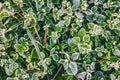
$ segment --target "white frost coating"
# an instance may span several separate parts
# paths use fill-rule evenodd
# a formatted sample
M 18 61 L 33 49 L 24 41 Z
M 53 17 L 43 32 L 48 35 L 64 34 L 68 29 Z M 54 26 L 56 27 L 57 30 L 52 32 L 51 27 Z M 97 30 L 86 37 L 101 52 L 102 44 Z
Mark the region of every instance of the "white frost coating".
M 82 72 L 78 74 L 77 73 L 78 78 L 82 79 L 80 80 L 85 80 L 86 72 Z
M 69 66 L 73 74 L 76 75 L 78 71 L 77 65 L 76 62 L 70 62 Z
M 83 17 L 84 17 L 82 13 L 78 12 L 75 12 L 75 14 L 78 18 L 83 19 Z

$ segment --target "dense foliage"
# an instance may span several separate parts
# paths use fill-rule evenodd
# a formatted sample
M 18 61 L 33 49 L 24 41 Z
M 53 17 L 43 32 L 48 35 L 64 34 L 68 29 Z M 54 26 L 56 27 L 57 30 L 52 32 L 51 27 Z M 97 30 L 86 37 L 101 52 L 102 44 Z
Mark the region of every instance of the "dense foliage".
M 0 0 L 0 80 L 120 80 L 120 0 Z

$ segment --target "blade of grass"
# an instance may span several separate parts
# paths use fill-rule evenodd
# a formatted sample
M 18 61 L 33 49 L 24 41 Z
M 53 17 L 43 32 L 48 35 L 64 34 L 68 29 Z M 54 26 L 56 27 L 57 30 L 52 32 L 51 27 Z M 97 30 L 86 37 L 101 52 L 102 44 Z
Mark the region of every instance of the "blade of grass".
M 36 28 L 36 25 L 33 26 L 36 34 L 39 39 L 41 44 L 42 44 L 42 41 L 40 36 Z
M 35 41 L 35 40 L 32 35 L 28 28 L 26 28 L 27 32 L 28 35 L 30 39 L 36 50 L 38 55 L 39 56 L 44 68 L 45 71 L 47 68 L 47 67 L 44 61 L 41 53 L 39 49 L 38 45 Z
M 56 80 L 55 79 L 62 68 L 64 66 L 61 65 L 58 70 L 54 76 L 52 80 Z

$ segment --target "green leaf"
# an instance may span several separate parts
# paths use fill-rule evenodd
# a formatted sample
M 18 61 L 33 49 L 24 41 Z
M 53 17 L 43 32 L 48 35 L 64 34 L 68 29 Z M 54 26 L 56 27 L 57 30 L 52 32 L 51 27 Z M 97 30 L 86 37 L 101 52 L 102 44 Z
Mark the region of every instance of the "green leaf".
M 65 70 L 67 70 L 69 65 L 68 62 L 67 58 L 66 60 L 64 60 L 62 64 L 63 64 Z M 62 58 L 61 61 L 62 63 Z
M 101 24 L 100 22 L 100 26 L 104 28 L 106 27 L 107 23 L 106 22 L 102 22 Z
M 5 70 L 7 75 L 9 76 L 13 74 L 15 69 L 19 68 L 18 67 L 18 64 L 14 63 L 12 63 L 8 65 L 5 65 Z
M 55 4 L 59 4 L 59 0 L 53 0 L 51 1 Z
M 44 5 L 44 1 L 42 0 L 35 0 L 37 11 Z
M 21 69 L 17 69 L 15 72 L 16 77 L 17 76 L 20 76 L 22 72 L 22 70 Z
M 24 49 L 23 51 L 21 44 L 15 44 L 14 46 L 17 52 L 21 55 L 24 53 Z
M 54 61 L 59 61 L 60 59 L 58 55 L 57 54 L 53 54 L 53 56 L 52 56 Z
M 37 53 L 35 47 L 33 50 L 32 48 L 31 57 L 32 58 L 39 58 L 38 54 Z
M 69 76 L 68 75 L 67 80 L 74 80 L 74 77 L 73 76 Z
M 113 47 L 112 44 L 113 43 L 109 43 L 109 42 L 105 44 L 107 48 L 107 49 L 111 49 Z
M 1 21 L 4 17 L 8 17 L 9 15 L 9 13 L 7 11 L 3 10 L 4 11 L 1 11 L 0 15 L 0 19 Z
M 90 40 L 90 36 L 88 34 L 83 36 L 83 41 L 85 42 L 89 42 Z
M 79 38 L 80 37 L 83 37 L 86 33 L 84 28 L 81 28 L 78 33 Z
M 52 46 L 48 45 L 46 45 L 46 48 L 49 52 L 52 48 Z
M 60 59 L 58 63 L 61 64 L 65 63 L 64 62 L 64 59 Z
M 53 59 L 50 58 L 45 58 L 45 60 L 44 60 L 47 65 L 50 65 L 51 64 L 51 60 Z
M 98 79 L 104 77 L 104 75 L 102 71 L 99 71 L 95 72 L 95 76 L 97 80 Z
M 13 2 L 21 7 L 23 7 L 23 1 L 21 0 L 13 0 Z
M 93 29 L 94 27 L 94 23 L 89 23 L 87 24 L 89 29 Z
M 89 53 L 87 52 L 91 51 L 91 45 L 86 43 L 79 43 L 78 46 L 80 52 L 83 53 Z
M 102 62 L 101 65 L 101 69 L 104 71 L 110 70 L 110 66 L 109 66 L 104 62 Z
M 80 41 L 80 37 L 73 37 L 72 40 L 74 44 L 78 44 Z
M 66 71 L 68 75 L 73 75 L 73 74 L 70 68 L 69 67 Z
M 105 21 L 105 16 L 100 14 L 98 14 L 97 17 L 96 21 L 97 23 L 101 23 Z
M 94 12 L 98 11 L 97 10 L 97 6 L 94 6 L 90 9 Z
M 5 43 L 7 40 L 5 37 L 0 36 L 0 43 Z
M 65 43 L 63 43 L 62 45 L 61 43 L 62 49 L 68 48 L 67 47 L 69 46 Z
M 120 35 L 120 30 L 114 30 L 114 32 L 118 35 Z
M 21 46 L 24 51 L 25 52 L 29 50 L 29 47 L 26 45 L 21 45 Z
M 92 15 L 87 15 L 86 18 L 89 22 L 92 22 L 94 17 L 93 13 Z
M 7 63 L 7 60 L 5 59 L 1 59 L 0 64 L 1 68 L 2 67 Z
M 73 40 L 70 38 L 68 40 L 68 45 L 72 47 L 73 46 L 74 46 Z
M 38 21 L 43 21 L 44 19 L 44 14 L 40 13 L 42 14 L 39 14 L 38 19 Z
M 62 31 L 62 27 L 57 26 L 55 29 L 56 31 L 61 32 Z
M 19 56 L 16 61 L 18 62 L 16 63 L 22 63 L 24 61 L 22 57 Z
M 15 78 L 9 77 L 8 76 L 6 80 L 18 80 L 18 77 L 13 77 Z

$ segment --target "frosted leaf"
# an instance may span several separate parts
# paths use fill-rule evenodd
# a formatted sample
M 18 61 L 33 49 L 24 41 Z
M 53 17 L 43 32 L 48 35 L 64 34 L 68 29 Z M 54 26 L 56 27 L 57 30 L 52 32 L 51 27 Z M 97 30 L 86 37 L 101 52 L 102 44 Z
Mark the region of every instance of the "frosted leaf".
M 71 56 L 71 57 L 73 60 L 77 60 L 79 56 L 79 53 L 75 52 L 77 53 L 73 53 Z
M 78 68 L 76 62 L 70 62 L 69 67 L 74 75 L 76 75 L 78 71 Z
M 78 12 L 75 12 L 75 14 L 78 18 L 83 19 L 83 17 L 84 17 L 82 13 Z
M 82 79 L 80 80 L 85 80 L 86 72 L 82 72 L 77 74 L 78 78 Z

